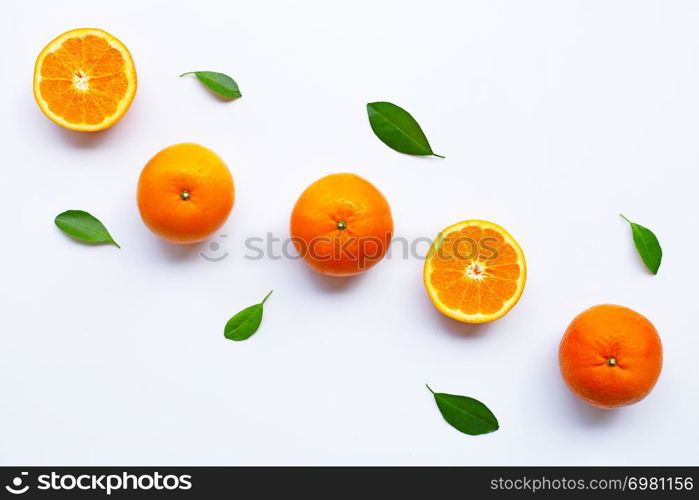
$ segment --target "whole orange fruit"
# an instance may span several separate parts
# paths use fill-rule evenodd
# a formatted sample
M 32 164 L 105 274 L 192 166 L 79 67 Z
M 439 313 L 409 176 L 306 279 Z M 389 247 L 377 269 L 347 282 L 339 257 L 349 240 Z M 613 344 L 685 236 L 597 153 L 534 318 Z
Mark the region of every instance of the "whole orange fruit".
M 347 173 L 330 174 L 314 182 L 301 194 L 292 211 L 290 225 L 290 231 L 295 248 L 312 269 L 320 273 L 333 276 L 349 276 L 365 271 L 383 258 L 390 244 L 393 230 L 393 223 L 389 204 L 381 192 L 369 182 L 358 175 Z
M 198 242 L 204 240 L 223 225 L 231 212 L 234 202 L 234 183 L 228 168 L 218 155 L 203 146 L 190 143 L 182 143 L 165 148 L 154 156 L 145 166 L 140 176 L 137 193 L 138 206 L 144 222 L 154 233 L 171 242 L 184 244 Z
M 559 352 L 560 367 L 565 382 L 576 395 L 588 403 L 601 408 L 610 408 L 632 404 L 639 401 L 647 395 L 656 383 L 662 369 L 662 345 L 656 329 L 650 321 L 635 311 L 622 306 L 605 304 L 595 306 L 579 314 L 568 327 L 561 341 Z
M 72 30 L 62 34 L 48 44 L 37 57 L 34 73 L 34 96 L 41 110 L 49 119 L 66 128 L 78 131 L 99 131 L 112 126 L 126 113 L 136 93 L 137 81 L 135 66 L 128 49 L 115 37 L 104 31 L 94 28 Z

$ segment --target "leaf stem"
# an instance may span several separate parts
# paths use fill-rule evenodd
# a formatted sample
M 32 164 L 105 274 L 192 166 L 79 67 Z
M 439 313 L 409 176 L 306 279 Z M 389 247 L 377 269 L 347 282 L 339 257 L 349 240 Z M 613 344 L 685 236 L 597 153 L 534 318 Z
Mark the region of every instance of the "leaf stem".
M 270 295 L 272 294 L 273 290 L 271 290 L 265 297 L 262 301 L 261 304 L 264 304 Z
M 197 72 L 195 71 L 190 71 L 192 72 L 187 72 L 180 75 L 178 76 L 181 77 L 191 74 L 195 74 Z
M 626 217 L 622 214 L 620 213 L 619 215 L 626 221 L 630 224 L 632 224 L 632 222 Z
M 432 156 L 438 157 L 444 159 L 445 157 L 445 156 L 434 153 L 432 153 Z
M 425 385 L 432 394 L 436 394 L 435 393 L 428 384 L 425 384 Z
M 121 249 L 120 245 L 115 241 L 112 238 L 111 241 L 117 248 Z

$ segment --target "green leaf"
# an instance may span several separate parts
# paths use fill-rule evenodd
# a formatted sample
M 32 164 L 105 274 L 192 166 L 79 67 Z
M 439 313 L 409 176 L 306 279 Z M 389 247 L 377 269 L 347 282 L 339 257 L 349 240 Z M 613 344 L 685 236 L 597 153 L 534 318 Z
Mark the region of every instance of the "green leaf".
M 207 71 L 196 71 L 185 73 L 179 76 L 181 77 L 186 75 L 193 74 L 208 88 L 221 97 L 229 99 L 238 98 L 242 96 L 237 83 L 230 77 L 222 73 Z
M 93 243 L 106 243 L 113 244 L 119 248 L 120 247 L 113 239 L 103 224 L 96 218 L 87 212 L 79 210 L 69 210 L 58 215 L 55 219 L 55 224 L 65 233 L 72 237 L 82 241 Z
M 662 260 L 662 249 L 657 238 L 652 231 L 645 227 L 632 222 L 622 214 L 620 214 L 622 218 L 628 222 L 631 226 L 634 243 L 639 254 L 648 270 L 653 274 L 657 274 Z
M 495 416 L 484 404 L 477 400 L 469 397 L 442 393 L 435 393 L 428 385 L 427 387 L 434 396 L 437 405 L 444 419 L 453 427 L 465 434 L 474 435 L 489 433 L 499 429 L 499 425 Z
M 225 338 L 236 341 L 240 341 L 245 340 L 252 336 L 259 328 L 262 318 L 264 304 L 273 291 L 270 291 L 261 302 L 252 306 L 246 308 L 239 312 L 230 319 L 225 326 L 224 331 Z
M 445 157 L 434 153 L 426 137 L 417 121 L 405 110 L 389 102 L 376 102 L 367 104 L 367 110 L 371 128 L 379 139 L 391 148 L 399 152 L 411 155 L 424 156 L 431 155 L 443 158 Z

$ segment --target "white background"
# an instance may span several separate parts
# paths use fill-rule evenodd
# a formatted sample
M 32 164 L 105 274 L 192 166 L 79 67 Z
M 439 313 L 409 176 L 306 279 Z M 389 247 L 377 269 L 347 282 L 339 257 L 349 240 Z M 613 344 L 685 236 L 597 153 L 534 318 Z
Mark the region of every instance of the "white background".
M 699 464 L 699 334 L 697 330 L 699 130 L 699 3 L 690 1 L 369 2 L 99 1 L 6 1 L 0 26 L 3 50 L 2 94 L 2 264 L 0 356 L 0 463 L 19 464 Z M 467 326 L 439 315 L 422 289 L 422 259 L 393 257 L 352 280 L 323 278 L 297 260 L 244 259 L 246 237 L 286 237 L 292 204 L 307 185 L 325 174 L 347 171 L 363 175 L 383 191 L 392 206 L 397 238 L 433 237 L 442 227 L 469 218 L 489 219 L 506 227 L 524 248 L 530 275 L 521 301 L 505 318 L 484 326 Z M 607 302 L 627 305 L 653 320 L 663 340 L 665 360 L 661 378 L 649 397 L 633 407 L 600 411 L 576 400 L 561 381 L 556 354 L 561 335 L 572 317 L 589 306 Z M 56 35 L 76 27 L 100 27 L 120 38 L 133 53 L 140 86 L 130 111 L 114 128 L 100 134 L 80 134 L 61 129 L 43 116 L 31 96 L 35 56 Z M 136 209 L 135 188 L 142 165 L 161 148 L 182 141 L 198 142 L 218 152 L 229 165 L 237 186 L 236 204 L 216 254 L 207 245 L 180 247 L 162 242 L 145 228 Z M 403 156 L 384 146 L 370 131 L 364 104 L 387 99 L 412 112 L 444 160 Z M 480 438 L 462 435 L 444 423 L 424 383 L 439 391 L 479 397 L 495 412 L 502 428 Z M 53 225 L 54 215 L 71 208 L 88 210 L 103 221 L 123 248 L 87 246 L 70 240 Z M 664 247 L 664 261 L 657 277 L 644 270 L 620 212 L 654 230 Z M 260 300 L 272 288 L 260 332 L 246 343 L 225 341 L 221 330 L 231 314 Z M 244 97 L 230 103 L 216 99 L 193 78 L 177 76 L 191 70 L 223 71 L 238 80 Z M 230 256 L 215 264 L 202 259 L 201 253 Z

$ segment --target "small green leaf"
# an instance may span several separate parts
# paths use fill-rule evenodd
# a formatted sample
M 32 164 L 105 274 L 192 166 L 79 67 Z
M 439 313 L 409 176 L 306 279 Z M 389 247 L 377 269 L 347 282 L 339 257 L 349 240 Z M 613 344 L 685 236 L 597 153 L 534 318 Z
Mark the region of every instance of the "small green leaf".
M 207 71 L 195 71 L 185 73 L 179 76 L 181 77 L 186 75 L 193 74 L 206 86 L 215 93 L 224 98 L 230 99 L 237 98 L 242 96 L 237 83 L 230 77 L 222 73 Z
M 239 312 L 230 319 L 225 326 L 224 331 L 225 338 L 236 341 L 240 341 L 245 340 L 252 336 L 258 329 L 262 320 L 263 310 L 263 305 L 272 293 L 271 290 L 261 302 L 252 306 L 246 308 Z
M 113 239 L 103 224 L 96 218 L 87 212 L 79 210 L 69 210 L 58 215 L 55 219 L 55 224 L 64 232 L 70 236 L 79 240 L 92 243 L 106 243 L 113 244 L 119 248 L 120 247 Z
M 367 104 L 367 110 L 371 128 L 379 139 L 391 148 L 399 152 L 411 155 L 424 156 L 431 155 L 443 158 L 445 157 L 434 153 L 426 137 L 417 121 L 406 111 L 398 106 L 389 102 L 375 102 Z
M 641 258 L 648 270 L 653 274 L 657 274 L 662 260 L 662 249 L 657 238 L 652 231 L 645 227 L 632 222 L 622 214 L 620 214 L 622 218 L 628 222 L 631 226 L 634 243 Z
M 481 402 L 473 398 L 463 396 L 440 393 L 435 393 L 428 385 L 427 387 L 434 396 L 437 405 L 444 419 L 453 427 L 465 434 L 474 435 L 489 433 L 499 429 L 499 425 L 497 420 L 493 413 Z

